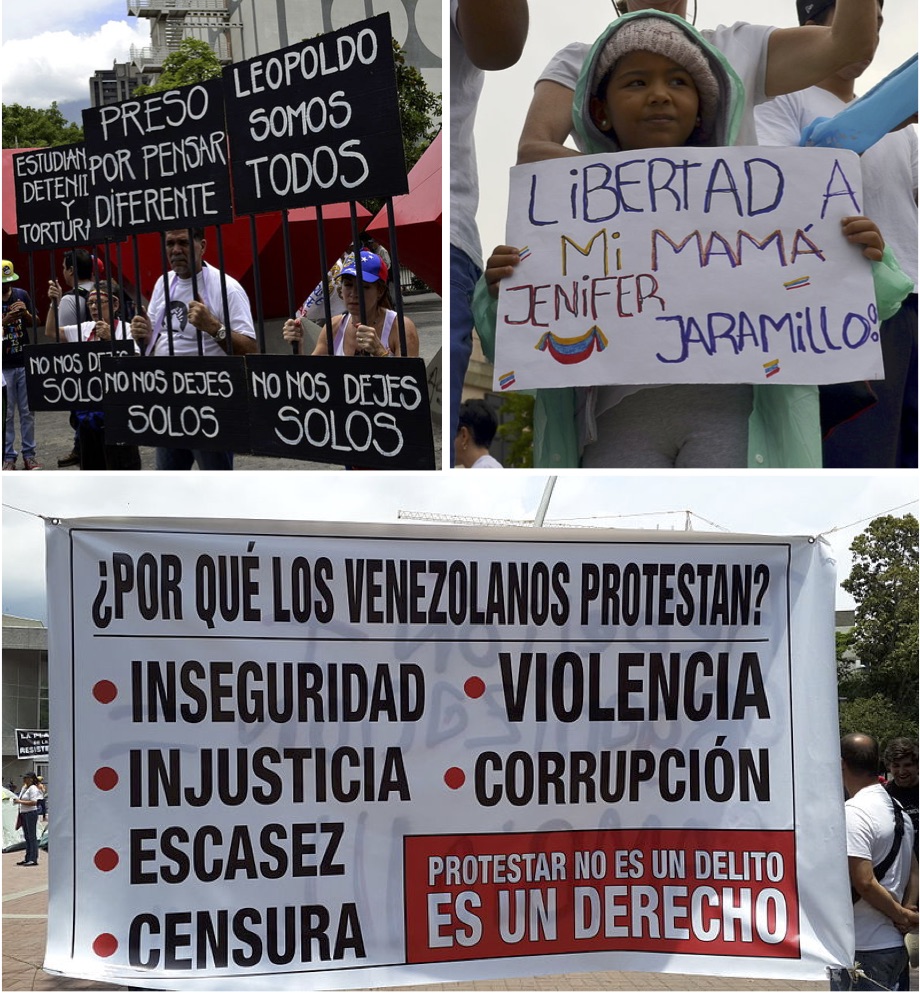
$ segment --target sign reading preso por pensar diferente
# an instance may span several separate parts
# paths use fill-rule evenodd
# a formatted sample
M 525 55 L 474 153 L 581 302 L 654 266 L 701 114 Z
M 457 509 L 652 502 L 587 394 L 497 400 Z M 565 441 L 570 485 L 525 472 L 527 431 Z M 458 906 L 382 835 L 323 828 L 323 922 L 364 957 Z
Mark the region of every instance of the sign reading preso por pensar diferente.
M 331 989 L 612 969 L 821 980 L 828 965 L 850 964 L 852 933 L 839 776 L 833 643 L 834 569 L 823 543 L 809 538 L 636 532 L 369 526 L 254 521 L 101 519 L 48 524 L 49 644 L 56 738 L 73 744 L 51 757 L 62 842 L 52 859 L 46 970 L 67 975 L 169 989 Z

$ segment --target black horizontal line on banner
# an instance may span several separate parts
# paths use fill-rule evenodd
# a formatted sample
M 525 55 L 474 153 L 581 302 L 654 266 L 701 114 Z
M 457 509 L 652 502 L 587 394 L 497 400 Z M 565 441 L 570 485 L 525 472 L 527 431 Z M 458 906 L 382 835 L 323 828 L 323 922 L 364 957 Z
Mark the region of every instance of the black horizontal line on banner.
M 495 643 L 495 638 L 443 638 L 427 637 L 416 639 L 394 637 L 364 638 L 303 636 L 225 635 L 199 635 L 135 634 L 97 633 L 93 638 L 112 639 L 143 638 L 149 640 L 232 640 L 289 641 L 375 643 L 402 643 L 414 640 L 441 643 Z M 599 639 L 581 638 L 574 641 L 570 640 L 569 644 L 750 644 L 769 642 L 770 638 L 735 638 L 716 641 L 712 639 L 669 639 L 653 638 L 645 639 L 629 638 L 613 639 L 605 638 Z M 560 637 L 548 638 L 505 638 L 500 644 L 526 643 L 530 644 L 559 643 Z

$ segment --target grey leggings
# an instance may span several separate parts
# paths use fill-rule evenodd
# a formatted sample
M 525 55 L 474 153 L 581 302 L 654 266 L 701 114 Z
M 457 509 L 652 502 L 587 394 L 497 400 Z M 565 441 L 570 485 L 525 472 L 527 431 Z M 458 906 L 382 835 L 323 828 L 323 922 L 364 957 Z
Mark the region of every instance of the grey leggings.
M 585 447 L 581 464 L 587 468 L 656 468 L 669 467 L 692 468 L 725 468 L 746 467 L 748 463 L 748 424 L 753 402 L 753 394 L 751 385 L 675 385 L 645 389 L 630 395 L 597 418 L 597 441 Z

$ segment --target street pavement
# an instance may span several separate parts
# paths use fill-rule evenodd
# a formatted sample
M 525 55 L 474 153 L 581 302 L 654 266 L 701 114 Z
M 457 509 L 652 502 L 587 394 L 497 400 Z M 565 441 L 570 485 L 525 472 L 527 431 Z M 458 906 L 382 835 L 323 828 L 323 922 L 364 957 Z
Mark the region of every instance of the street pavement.
M 3 908 L 2 940 L 2 991 L 39 990 L 117 990 L 127 988 L 119 985 L 56 977 L 42 971 L 47 926 L 48 862 L 54 855 L 42 851 L 38 867 L 24 867 L 16 865 L 22 858 L 22 852 L 3 853 L 2 860 Z M 669 973 L 607 972 L 588 972 L 574 974 L 488 981 L 450 983 L 390 988 L 426 991 L 512 990 L 521 991 L 653 991 L 736 991 L 827 990 L 827 983 L 685 975 Z M 917 990 L 917 973 L 913 971 L 911 989 Z
M 37 459 L 43 471 L 80 471 L 78 466 L 59 469 L 56 461 L 70 452 L 73 446 L 73 430 L 69 422 L 69 413 L 38 411 L 35 415 L 36 425 Z M 423 293 L 404 297 L 404 313 L 413 320 L 419 332 L 420 356 L 428 366 L 441 348 L 442 314 L 441 297 L 433 293 Z M 235 470 L 309 470 L 342 471 L 343 467 L 321 463 L 289 459 L 237 454 L 234 459 Z M 290 354 L 291 346 L 282 339 L 283 320 L 266 321 L 266 351 L 270 354 Z M 433 431 L 436 467 L 441 468 L 441 442 L 440 417 Z M 155 469 L 154 448 L 141 448 L 142 469 Z M 16 432 L 16 448 L 19 452 L 18 422 L 17 417 Z M 18 460 L 17 469 L 22 470 L 22 459 Z

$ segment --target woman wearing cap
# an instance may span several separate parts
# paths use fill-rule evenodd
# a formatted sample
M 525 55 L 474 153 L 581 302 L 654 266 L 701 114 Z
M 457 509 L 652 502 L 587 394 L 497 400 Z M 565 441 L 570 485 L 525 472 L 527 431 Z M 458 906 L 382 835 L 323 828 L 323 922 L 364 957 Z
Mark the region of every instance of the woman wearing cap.
M 37 824 L 39 815 L 38 804 L 42 797 L 42 793 L 36 784 L 36 778 L 33 773 L 28 773 L 23 776 L 24 785 L 18 796 L 11 799 L 19 805 L 20 818 L 26 847 L 24 860 L 16 864 L 24 866 L 36 866 L 38 862 Z
M 331 326 L 333 341 L 333 355 L 367 355 L 382 358 L 400 354 L 399 336 L 396 312 L 392 308 L 387 283 L 388 270 L 385 262 L 373 252 L 361 251 L 360 261 L 363 284 L 366 323 L 362 323 L 358 283 L 354 258 L 343 267 L 338 276 L 338 291 L 347 309 L 346 313 L 333 318 Z M 413 357 L 419 355 L 419 343 L 417 330 L 413 322 L 406 316 L 405 323 L 407 354 Z M 303 331 L 299 317 L 284 322 L 283 333 L 284 341 L 302 343 Z M 319 336 L 312 355 L 329 355 L 328 334 L 324 332 Z
M 563 466 L 652 468 L 675 467 L 813 467 L 822 465 L 817 387 L 770 384 L 623 386 L 615 384 L 575 389 L 537 390 L 534 414 L 534 466 Z M 719 146 L 735 144 L 744 97 L 742 83 L 723 55 L 679 16 L 652 11 L 629 13 L 610 25 L 591 49 L 576 87 L 575 120 L 584 149 L 592 153 L 690 145 Z M 474 295 L 476 324 L 487 355 L 494 353 L 495 303 L 498 281 L 512 274 L 520 259 L 517 248 L 498 246 Z M 846 218 L 843 235 L 861 246 L 868 259 L 881 260 L 884 243 L 876 226 L 866 218 Z M 879 301 L 879 311 L 900 306 L 900 300 Z

